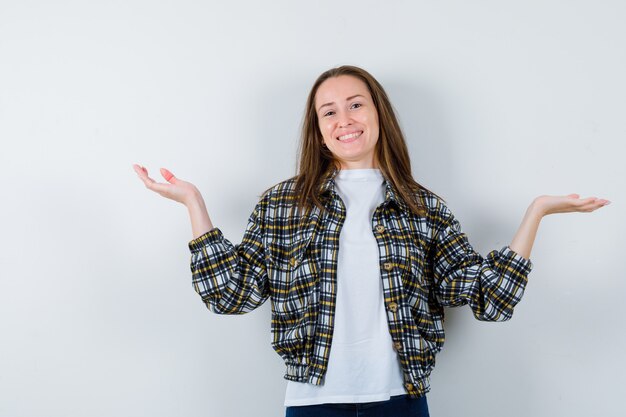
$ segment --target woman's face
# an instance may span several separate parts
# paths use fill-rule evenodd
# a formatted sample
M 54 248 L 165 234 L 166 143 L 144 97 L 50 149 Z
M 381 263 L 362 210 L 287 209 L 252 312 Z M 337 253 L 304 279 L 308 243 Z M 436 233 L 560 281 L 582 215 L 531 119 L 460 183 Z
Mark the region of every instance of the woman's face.
M 318 88 L 315 98 L 315 107 L 322 136 L 325 144 L 341 165 L 341 169 L 379 168 L 375 156 L 375 147 L 378 140 L 379 132 L 378 114 L 366 84 L 358 78 L 346 75 L 326 79 Z

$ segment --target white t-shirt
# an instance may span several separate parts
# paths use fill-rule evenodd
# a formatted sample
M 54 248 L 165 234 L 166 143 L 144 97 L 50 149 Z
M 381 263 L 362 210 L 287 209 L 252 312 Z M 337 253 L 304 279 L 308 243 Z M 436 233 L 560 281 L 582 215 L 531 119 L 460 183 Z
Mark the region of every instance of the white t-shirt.
M 328 366 L 323 386 L 293 381 L 288 381 L 284 406 L 292 406 L 331 403 L 357 403 L 389 400 L 390 396 L 406 394 L 401 366 L 390 335 L 384 301 L 379 262 L 379 249 L 372 230 L 372 218 L 374 211 L 384 200 L 383 177 L 379 169 L 352 169 L 339 171 L 335 177 L 336 189 L 346 208 L 346 218 L 340 234 L 339 243 L 337 279 L 337 295 L 334 328 Z

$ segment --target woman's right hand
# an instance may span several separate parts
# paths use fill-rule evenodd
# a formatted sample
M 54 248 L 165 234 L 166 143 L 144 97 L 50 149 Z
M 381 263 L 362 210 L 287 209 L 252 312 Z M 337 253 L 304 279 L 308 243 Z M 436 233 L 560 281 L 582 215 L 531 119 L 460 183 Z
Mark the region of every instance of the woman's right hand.
M 197 188 L 192 184 L 176 177 L 168 170 L 164 168 L 160 169 L 161 174 L 168 183 L 159 183 L 148 176 L 148 172 L 146 168 L 137 164 L 133 164 L 133 168 L 139 177 L 144 183 L 147 188 L 158 193 L 162 196 L 181 203 L 189 207 L 189 204 L 195 200 L 200 194 Z
M 164 168 L 159 169 L 162 175 L 168 183 L 158 183 L 149 177 L 146 168 L 137 164 L 133 164 L 134 169 L 147 188 L 152 190 L 167 198 L 174 200 L 183 204 L 188 208 L 192 225 L 192 233 L 194 239 L 206 233 L 214 228 L 207 211 L 201 195 L 197 188 L 192 184 L 177 178 L 168 170 Z

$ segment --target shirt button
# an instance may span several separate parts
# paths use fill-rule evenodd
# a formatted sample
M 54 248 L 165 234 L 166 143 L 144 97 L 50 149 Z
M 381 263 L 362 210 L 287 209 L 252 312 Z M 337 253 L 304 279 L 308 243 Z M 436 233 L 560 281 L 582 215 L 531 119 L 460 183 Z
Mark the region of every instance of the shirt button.
M 414 387 L 412 383 L 408 383 L 406 384 L 405 385 L 406 389 L 410 391 L 413 390 Z
M 297 259 L 295 258 L 291 258 L 290 261 L 289 260 L 291 266 L 295 266 L 297 263 Z
M 401 351 L 402 350 L 402 346 L 401 342 L 395 342 L 394 345 L 397 351 Z
M 389 262 L 385 262 L 387 263 L 384 263 L 383 267 L 388 271 L 392 269 L 393 269 L 393 264 Z
M 388 307 L 390 311 L 394 312 L 396 311 L 398 307 L 397 303 L 393 302 L 392 302 L 388 304 Z
M 377 227 L 375 228 L 378 233 L 380 233 L 384 232 L 385 229 L 384 226 L 379 224 L 379 225 L 375 226 Z

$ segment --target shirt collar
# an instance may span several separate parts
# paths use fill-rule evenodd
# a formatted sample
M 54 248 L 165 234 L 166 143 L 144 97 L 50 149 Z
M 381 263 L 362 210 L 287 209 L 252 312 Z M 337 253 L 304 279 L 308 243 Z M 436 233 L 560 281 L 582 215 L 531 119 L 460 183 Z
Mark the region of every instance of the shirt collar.
M 409 207 L 400 196 L 389 180 L 383 175 L 383 183 L 385 186 L 385 202 L 382 204 L 387 204 L 391 202 L 395 203 L 397 207 L 408 212 L 410 211 Z M 333 193 L 335 186 L 335 177 L 339 171 L 335 167 L 331 167 L 322 177 L 322 180 L 320 188 L 320 195 L 324 196 L 328 193 Z

